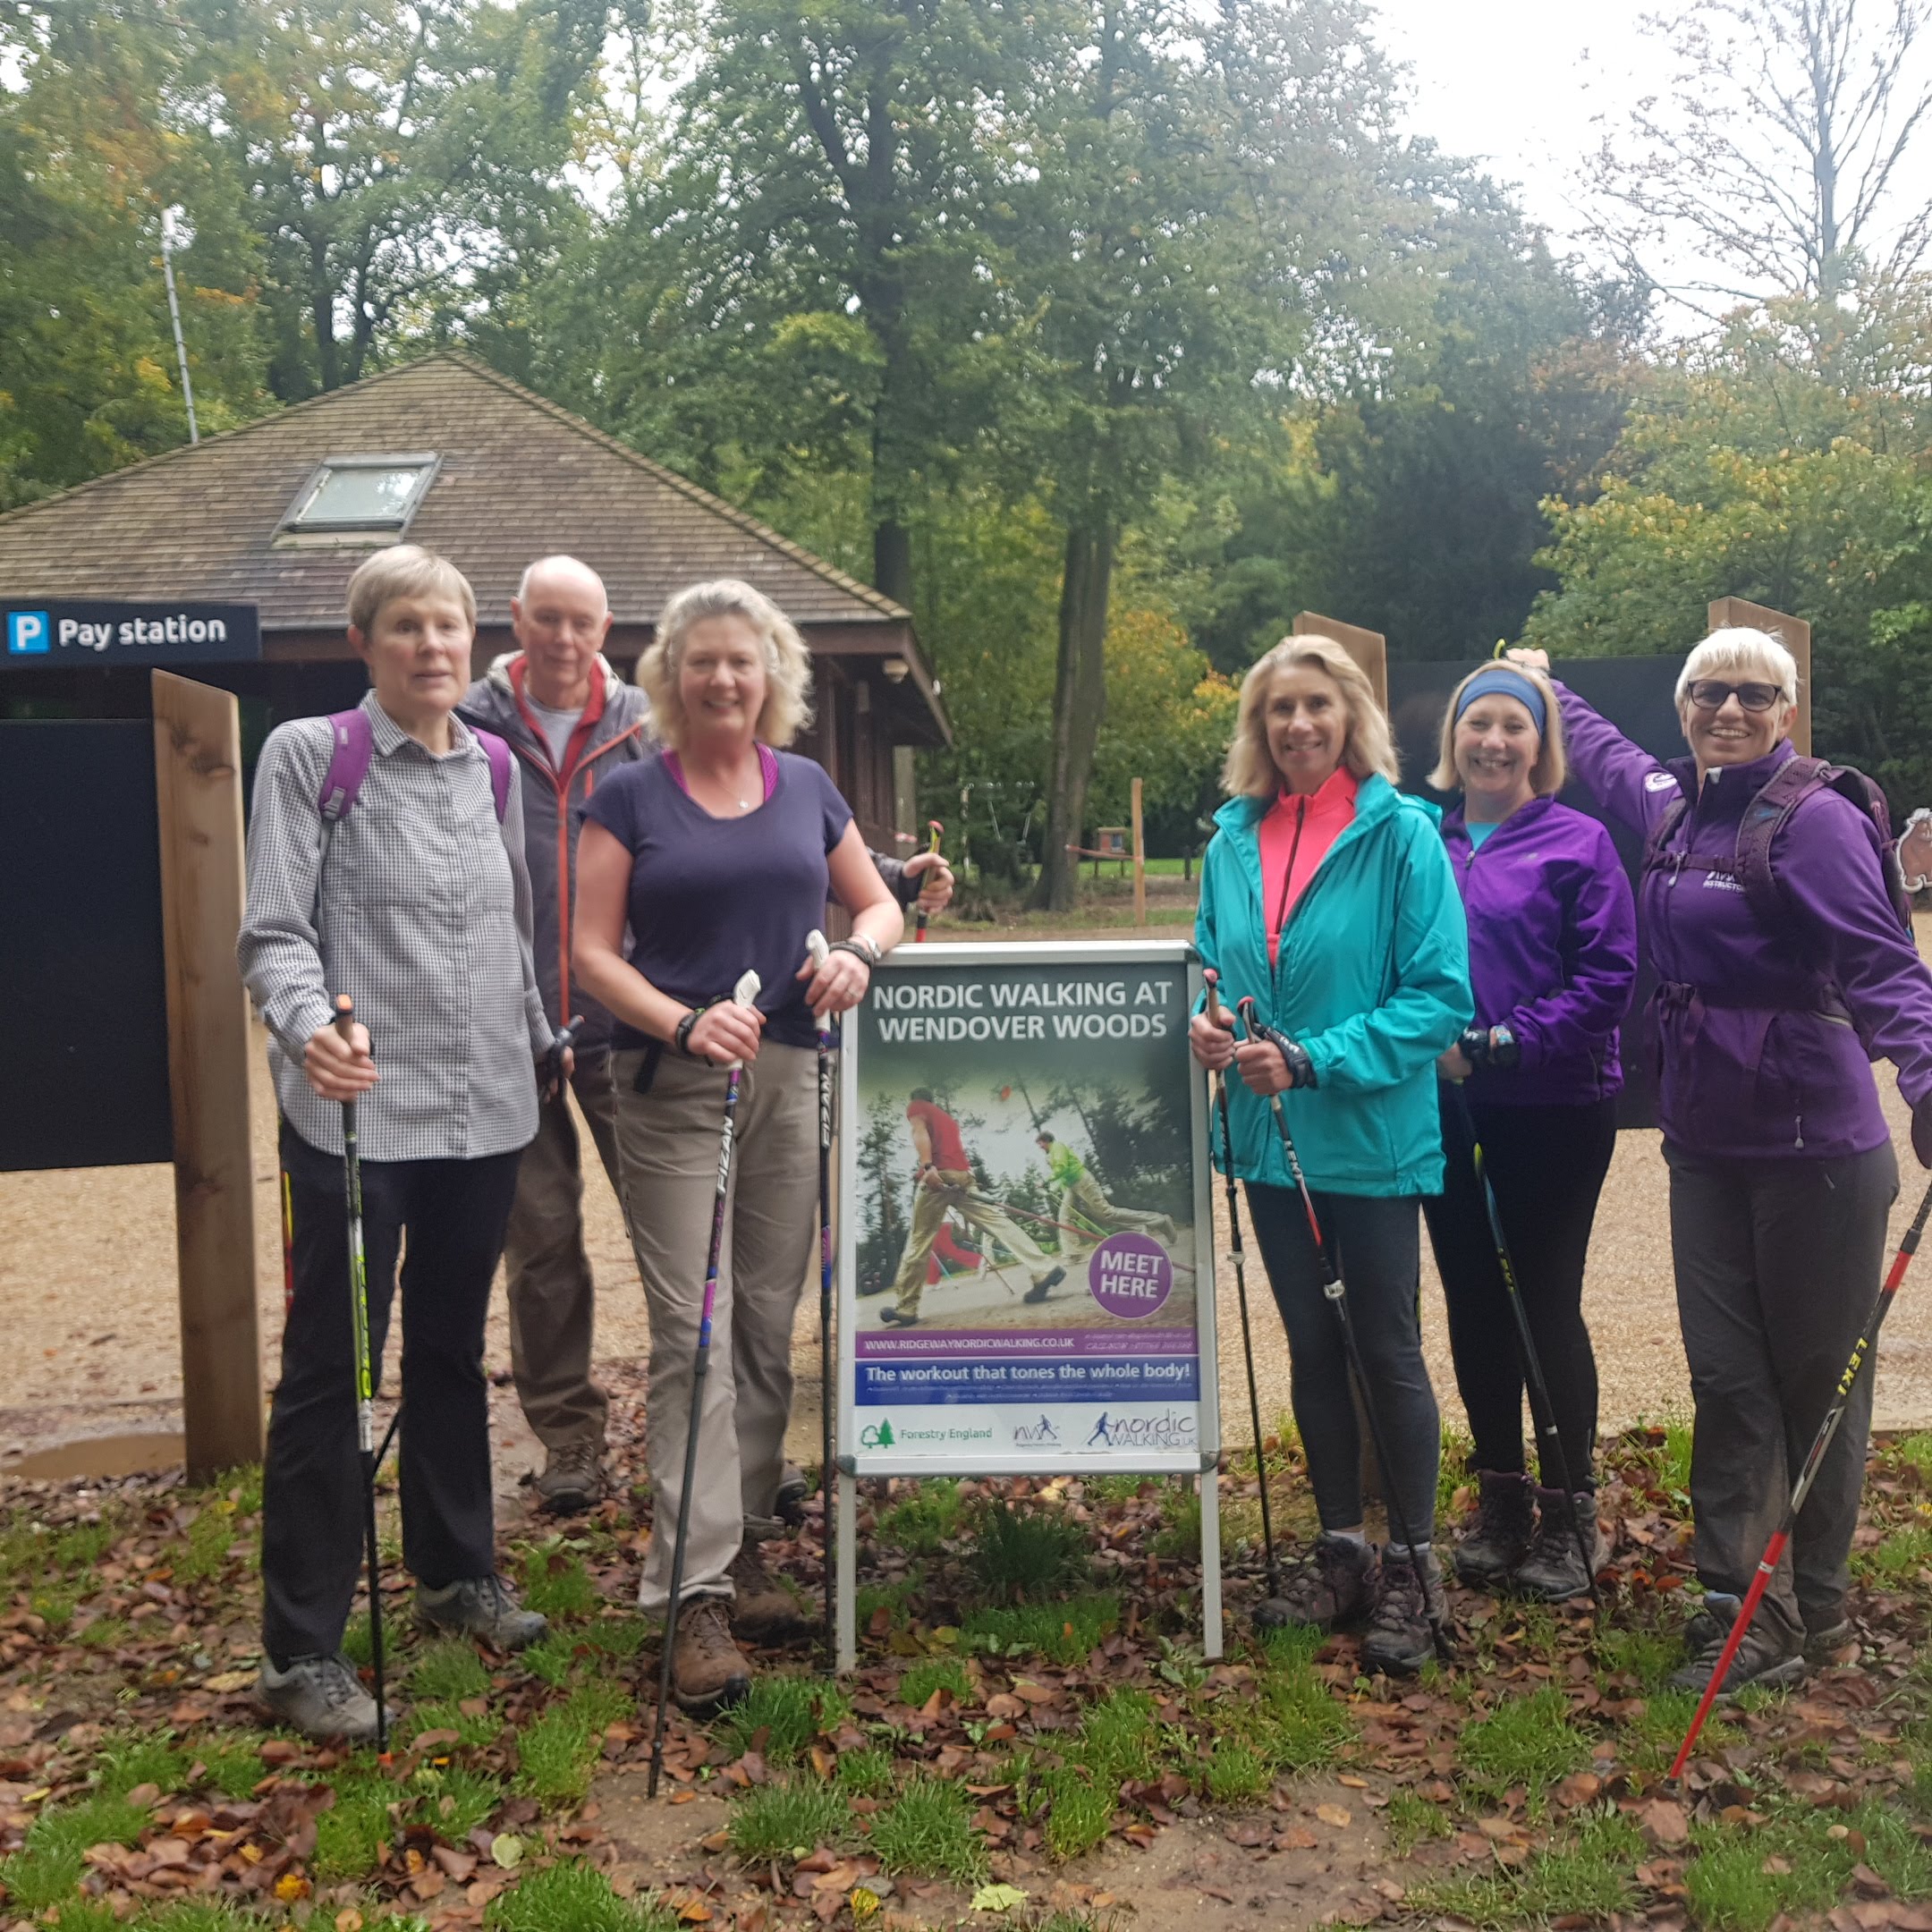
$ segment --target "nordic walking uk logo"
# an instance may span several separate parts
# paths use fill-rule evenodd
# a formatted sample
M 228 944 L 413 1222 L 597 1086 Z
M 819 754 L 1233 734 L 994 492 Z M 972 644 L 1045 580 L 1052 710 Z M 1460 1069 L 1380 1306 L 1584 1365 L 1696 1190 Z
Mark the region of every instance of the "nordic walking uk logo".
M 44 611 L 13 610 L 7 613 L 7 649 L 10 656 L 41 655 L 49 653 L 51 628 L 48 613 Z

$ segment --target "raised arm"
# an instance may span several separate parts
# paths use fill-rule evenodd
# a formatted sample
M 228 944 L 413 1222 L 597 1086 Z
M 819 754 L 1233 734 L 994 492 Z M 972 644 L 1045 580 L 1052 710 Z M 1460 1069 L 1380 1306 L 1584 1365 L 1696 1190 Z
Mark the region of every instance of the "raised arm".
M 1654 818 L 1679 792 L 1677 782 L 1667 767 L 1626 737 L 1571 689 L 1553 677 L 1552 685 L 1559 700 L 1568 758 L 1573 774 L 1606 814 L 1639 837 L 1647 835 Z M 1511 660 L 1531 669 L 1549 672 L 1548 654 L 1538 649 L 1513 649 L 1508 654 Z

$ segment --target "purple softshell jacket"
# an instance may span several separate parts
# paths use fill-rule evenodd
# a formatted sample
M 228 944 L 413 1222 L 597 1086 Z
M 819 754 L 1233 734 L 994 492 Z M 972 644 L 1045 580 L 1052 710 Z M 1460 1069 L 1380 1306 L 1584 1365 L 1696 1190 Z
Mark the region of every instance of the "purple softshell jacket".
M 1521 1044 L 1521 1064 L 1509 1071 L 1479 1070 L 1466 1084 L 1470 1097 L 1490 1106 L 1588 1105 L 1615 1094 L 1623 1084 L 1617 1031 L 1633 996 L 1637 968 L 1636 916 L 1632 894 L 1611 837 L 1600 823 L 1551 799 L 1536 799 L 1508 817 L 1476 848 L 1470 839 L 1462 805 L 1448 813 L 1441 828 L 1468 916 L 1471 986 L 1477 1026 L 1507 1024 Z
M 1793 916 L 1775 931 L 1758 922 L 1739 883 L 1725 871 L 1677 870 L 1668 861 L 1676 854 L 1728 866 L 1745 804 L 1794 751 L 1787 741 L 1761 760 L 1711 771 L 1699 789 L 1690 758 L 1661 765 L 1558 683 L 1572 767 L 1610 816 L 1642 835 L 1680 792 L 1691 802 L 1640 893 L 1646 937 L 1660 982 L 1648 1015 L 1657 1059 L 1660 1121 L 1665 1138 L 1690 1153 L 1714 1157 L 1826 1159 L 1869 1151 L 1889 1140 L 1869 1062 L 1876 1055 L 1894 1063 L 1901 1092 L 1914 1107 L 1932 1090 L 1932 977 L 1902 931 L 1883 883 L 1876 827 L 1842 795 L 1822 789 L 1800 805 L 1775 840 L 1772 866 Z

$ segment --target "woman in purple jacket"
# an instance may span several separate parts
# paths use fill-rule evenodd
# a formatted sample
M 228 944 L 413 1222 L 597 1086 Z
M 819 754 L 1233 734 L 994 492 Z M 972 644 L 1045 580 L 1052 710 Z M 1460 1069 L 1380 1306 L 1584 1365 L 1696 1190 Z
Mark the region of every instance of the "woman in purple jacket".
M 1869 1061 L 1890 1058 L 1913 1114 L 1913 1150 L 1932 1166 L 1932 981 L 1887 893 L 1871 816 L 1829 785 L 1804 785 L 1781 818 L 1798 688 L 1794 659 L 1770 634 L 1742 627 L 1716 631 L 1690 653 L 1675 689 L 1690 758 L 1663 767 L 1558 683 L 1573 765 L 1609 815 L 1648 839 L 1640 904 L 1658 985 L 1652 1005 L 1678 1305 L 1696 1408 L 1690 1493 L 1705 1606 L 1686 1629 L 1689 1657 L 1672 1685 L 1698 1690 L 1708 1684 L 1756 1562 L 1779 1521 L 1797 1467 L 1820 1423 L 1877 1292 L 1897 1168 Z M 1848 1557 L 1860 1496 L 1873 1387 L 1862 1374 L 1790 1544 L 1722 1689 L 1789 1684 L 1847 1640 Z M 1517 652 L 1517 663 L 1546 669 L 1542 652 Z
M 1444 1192 L 1423 1204 L 1445 1298 L 1457 1381 L 1472 1430 L 1479 1513 L 1454 1553 L 1463 1582 L 1563 1601 L 1589 1589 L 1575 1522 L 1596 1539 L 1594 1452 L 1598 1382 L 1580 1298 L 1592 1220 L 1615 1140 L 1614 1097 L 1622 1085 L 1617 1032 L 1633 995 L 1637 955 L 1633 897 L 1613 843 L 1602 825 L 1555 801 L 1567 774 L 1562 722 L 1553 691 L 1540 674 L 1490 665 L 1462 681 L 1444 716 L 1441 759 L 1429 783 L 1463 796 L 1441 826 L 1467 913 L 1475 1022 L 1438 1063 L 1445 1167 Z M 1574 1492 L 1527 1476 L 1522 1433 L 1524 1377 L 1473 1150 L 1480 1140 Z

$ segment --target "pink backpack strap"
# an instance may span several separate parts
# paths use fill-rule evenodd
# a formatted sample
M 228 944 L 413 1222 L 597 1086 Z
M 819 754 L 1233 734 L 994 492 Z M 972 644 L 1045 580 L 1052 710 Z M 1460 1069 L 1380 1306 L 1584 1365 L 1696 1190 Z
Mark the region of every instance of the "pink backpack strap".
M 373 728 L 366 713 L 360 708 L 332 715 L 327 720 L 332 733 L 331 754 L 318 804 L 321 818 L 332 824 L 339 822 L 354 805 L 374 755 Z

